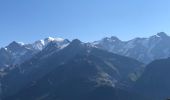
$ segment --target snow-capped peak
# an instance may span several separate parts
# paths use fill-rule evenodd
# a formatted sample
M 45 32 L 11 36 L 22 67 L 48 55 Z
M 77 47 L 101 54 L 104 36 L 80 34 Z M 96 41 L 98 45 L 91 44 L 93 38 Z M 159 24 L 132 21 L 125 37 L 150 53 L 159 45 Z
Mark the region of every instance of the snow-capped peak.
M 48 37 L 49 40 L 53 41 L 56 40 L 52 37 Z
M 38 50 L 42 50 L 45 44 L 44 40 L 40 40 L 36 41 L 32 44 L 30 45 L 32 45 L 34 49 Z
M 44 40 L 40 40 L 40 43 L 43 45 L 45 45 Z
M 63 45 L 68 43 L 70 41 L 65 41 L 65 39 L 61 38 L 57 38 L 50 37 L 40 40 L 37 41 L 32 44 L 34 49 L 39 50 L 41 50 L 46 47 L 49 43 L 54 42 L 61 46 L 63 46 Z
M 46 40 L 51 41 L 49 42 L 54 41 L 61 42 L 65 40 L 62 38 L 57 38 L 49 37 L 44 40 Z
M 22 46 L 26 44 L 22 42 L 21 42 L 16 42 Z
M 92 43 L 92 46 L 95 47 L 106 50 L 110 52 L 112 52 L 121 55 L 133 58 L 145 63 L 149 63 L 149 62 L 154 60 L 156 59 L 160 59 L 169 57 L 170 53 L 170 49 L 169 45 L 170 41 L 170 36 L 167 34 L 163 32 L 160 32 L 156 34 L 147 38 L 135 38 L 128 41 L 122 41 L 115 37 L 108 38 L 108 37 L 98 41 Z

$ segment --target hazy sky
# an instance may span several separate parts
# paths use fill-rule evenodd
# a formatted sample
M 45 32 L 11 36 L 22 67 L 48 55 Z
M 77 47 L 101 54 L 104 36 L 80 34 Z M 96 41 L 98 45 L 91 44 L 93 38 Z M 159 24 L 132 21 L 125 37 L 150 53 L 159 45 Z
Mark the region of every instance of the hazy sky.
M 56 37 L 61 37 L 70 39 L 77 38 L 83 41 L 89 41 L 98 40 L 106 36 L 112 36 L 110 35 L 116 36 L 123 40 L 127 40 L 137 36 L 144 37 L 152 35 L 158 32 L 163 31 L 170 34 L 170 0 L 0 0 L 0 46 L 4 46 L 13 40 L 26 42 L 32 42 L 35 40 L 44 38 L 49 36 Z

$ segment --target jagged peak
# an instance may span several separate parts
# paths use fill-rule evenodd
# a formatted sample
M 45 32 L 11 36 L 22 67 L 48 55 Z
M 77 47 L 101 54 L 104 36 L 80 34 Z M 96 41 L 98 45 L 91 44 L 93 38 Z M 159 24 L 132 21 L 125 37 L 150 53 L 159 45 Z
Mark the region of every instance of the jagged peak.
M 82 43 L 79 39 L 76 39 L 72 40 L 71 44 L 81 44 Z
M 156 34 L 158 35 L 156 36 L 163 37 L 168 37 L 168 35 L 164 32 L 160 32 Z
M 13 44 L 19 44 L 15 41 L 13 41 L 8 45 Z
M 109 39 L 115 40 L 119 40 L 119 38 L 115 36 L 111 36 L 111 38 Z
M 67 46 L 72 47 L 78 47 L 82 45 L 82 42 L 78 39 L 74 39 L 74 41 L 73 39 L 71 43 L 70 41 L 70 44 Z
M 18 46 L 22 46 L 22 44 L 18 42 L 14 41 L 10 43 L 7 47 L 8 48 L 9 47 Z
M 39 43 L 43 45 L 45 45 L 44 41 L 45 42 L 44 40 L 37 40 L 39 41 L 35 41 L 34 44 L 39 44 Z

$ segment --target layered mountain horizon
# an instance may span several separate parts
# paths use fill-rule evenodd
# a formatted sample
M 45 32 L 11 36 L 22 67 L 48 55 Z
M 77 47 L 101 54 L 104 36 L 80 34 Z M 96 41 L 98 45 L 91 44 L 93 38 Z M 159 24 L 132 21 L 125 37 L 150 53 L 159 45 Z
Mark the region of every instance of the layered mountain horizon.
M 107 100 L 111 100 L 115 98 L 119 98 L 118 100 L 128 97 L 127 94 L 131 95 L 132 100 L 144 98 L 144 97 L 139 98 L 138 96 L 134 96 L 131 92 L 126 89 L 131 89 L 135 81 L 139 78 L 142 73 L 144 68 L 144 64 L 134 59 L 126 57 L 111 53 L 101 49 L 95 48 L 87 43 L 84 43 L 77 39 L 75 39 L 69 43 L 66 47 L 62 48 L 59 44 L 55 42 L 51 42 L 43 49 L 28 60 L 24 62 L 19 65 L 11 66 L 7 67 L 5 70 L 1 71 L 1 98 L 4 100 L 12 100 L 10 99 L 17 100 L 56 100 L 87 100 L 85 99 L 92 100 L 97 99 L 100 91 L 103 92 L 103 90 L 110 94 L 101 94 L 102 98 L 106 97 Z M 120 95 L 124 95 L 123 97 Z
M 37 47 L 40 47 L 35 49 L 37 49 L 42 50 L 42 46 L 45 45 L 47 45 L 49 42 L 54 41 L 62 41 L 66 40 L 67 41 L 71 41 L 71 40 L 58 37 L 52 37 L 50 36 L 43 39 L 37 40 L 31 43 L 25 43 L 21 41 L 18 41 L 14 40 L 10 43 L 9 44 L 9 46 L 12 42 L 13 44 L 13 42 L 18 44 L 21 45 L 30 45 L 33 44 L 31 45 L 35 44 L 33 45 L 37 44 Z M 100 40 L 96 40 L 93 42 L 86 42 L 89 43 L 96 43 L 102 40 L 106 40 L 121 41 L 126 42 L 136 39 L 141 39 L 139 38 L 144 39 L 146 39 L 154 37 L 161 37 L 166 38 L 170 36 L 166 33 L 164 32 L 159 32 L 154 35 L 147 37 L 135 37 L 131 39 L 127 40 L 123 40 L 119 39 L 119 37 L 118 36 L 104 37 Z M 7 46 L 3 46 L 0 48 L 6 48 L 8 45 Z
M 169 44 L 170 40 L 170 36 L 163 32 L 161 32 L 147 38 L 135 38 L 131 40 L 127 41 L 123 41 L 116 37 L 115 36 L 109 37 L 104 38 L 98 41 L 90 42 L 89 41 L 89 45 L 93 46 L 93 47 L 101 49 L 117 54 L 135 59 L 146 64 L 147 64 L 157 59 L 161 59 L 166 58 L 170 56 L 170 48 Z M 57 44 L 58 45 L 58 49 L 61 49 L 67 46 L 70 42 L 70 40 L 61 38 L 57 38 L 49 37 L 44 39 L 35 41 L 34 43 L 28 44 L 20 42 L 12 41 L 8 46 L 0 48 L 0 67 L 12 65 L 19 64 L 30 58 L 35 54 L 43 50 L 48 44 L 52 42 Z
M 104 38 L 98 41 L 93 42 L 85 43 L 77 39 L 71 41 L 67 39 L 49 37 L 42 40 L 38 40 L 31 44 L 26 44 L 19 42 L 14 41 L 4 48 L 0 48 L 0 100 L 160 100 L 168 98 L 170 90 L 168 78 L 169 74 L 168 75 L 170 63 L 169 56 L 170 58 L 170 45 L 169 47 L 170 40 L 170 36 L 163 32 L 162 32 L 148 38 L 137 38 L 127 41 L 122 41 L 116 37 Z

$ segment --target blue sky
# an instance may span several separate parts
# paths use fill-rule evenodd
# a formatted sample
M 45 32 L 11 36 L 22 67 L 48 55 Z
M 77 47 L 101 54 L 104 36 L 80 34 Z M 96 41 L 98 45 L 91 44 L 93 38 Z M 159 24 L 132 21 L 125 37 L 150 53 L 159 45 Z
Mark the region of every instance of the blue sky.
M 116 36 L 123 40 L 128 40 L 135 37 L 146 37 L 157 33 L 163 31 L 170 34 L 170 0 L 0 0 L 0 47 L 6 45 L 14 40 L 29 43 L 34 41 L 40 39 L 50 36 L 55 37 L 61 37 L 71 39 L 78 38 L 83 41 L 89 41 L 98 40 L 104 37 L 109 36 Z

